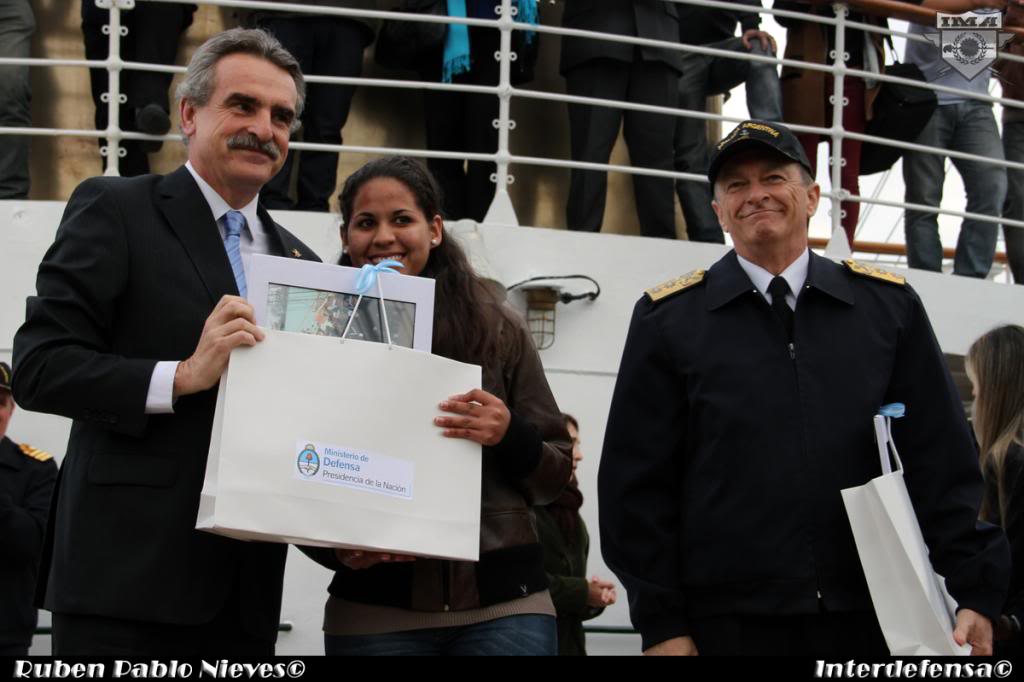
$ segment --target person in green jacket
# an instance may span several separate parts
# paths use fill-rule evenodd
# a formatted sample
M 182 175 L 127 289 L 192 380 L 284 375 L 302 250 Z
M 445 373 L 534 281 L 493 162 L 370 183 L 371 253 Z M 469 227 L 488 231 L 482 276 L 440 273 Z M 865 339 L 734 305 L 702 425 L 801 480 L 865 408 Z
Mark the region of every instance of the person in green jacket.
M 571 415 L 563 414 L 573 445 L 573 475 L 561 496 L 550 505 L 534 507 L 540 541 L 544 548 L 544 562 L 549 584 L 549 590 L 556 609 L 559 655 L 586 655 L 585 640 L 582 622 L 596 617 L 617 600 L 615 585 L 596 576 L 589 579 L 585 577 L 590 537 L 579 511 L 583 501 L 575 471 L 582 458 L 577 420 Z

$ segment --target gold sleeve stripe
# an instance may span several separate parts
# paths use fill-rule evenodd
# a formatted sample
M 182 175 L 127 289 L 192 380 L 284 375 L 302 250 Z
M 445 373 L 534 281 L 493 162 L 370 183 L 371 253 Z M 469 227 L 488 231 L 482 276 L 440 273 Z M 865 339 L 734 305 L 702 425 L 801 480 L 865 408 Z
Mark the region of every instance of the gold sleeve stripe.
M 19 446 L 24 455 L 39 461 L 44 462 L 52 459 L 52 455 L 26 444 L 22 444 Z

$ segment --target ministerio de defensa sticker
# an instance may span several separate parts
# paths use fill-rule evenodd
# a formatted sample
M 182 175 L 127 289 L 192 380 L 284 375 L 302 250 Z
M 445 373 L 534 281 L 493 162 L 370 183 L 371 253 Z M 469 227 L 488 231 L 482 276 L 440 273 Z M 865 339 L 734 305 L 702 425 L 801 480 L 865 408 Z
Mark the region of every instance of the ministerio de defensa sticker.
M 296 444 L 297 456 L 293 475 L 295 479 L 333 485 L 406 499 L 412 499 L 415 470 L 415 464 L 411 461 L 344 447 L 304 439 Z

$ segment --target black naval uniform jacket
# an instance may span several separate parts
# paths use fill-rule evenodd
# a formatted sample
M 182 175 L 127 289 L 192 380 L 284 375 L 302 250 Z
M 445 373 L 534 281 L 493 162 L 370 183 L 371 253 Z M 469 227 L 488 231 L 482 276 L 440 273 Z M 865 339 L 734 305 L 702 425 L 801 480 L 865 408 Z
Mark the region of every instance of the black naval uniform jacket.
M 49 511 L 51 497 L 57 474 L 57 467 L 52 458 L 41 459 L 28 454 L 6 436 L 0 442 L 0 649 L 30 646 L 37 620 L 37 612 L 33 602 L 37 573 Z
M 893 421 L 894 437 L 905 465 L 905 479 L 934 564 L 959 606 L 998 618 L 1010 575 L 1006 540 L 996 527 L 976 523 L 983 486 L 976 452 L 961 404 L 919 296 L 908 286 L 860 274 L 812 253 L 806 283 L 797 300 L 793 343 L 789 344 L 783 326 L 730 251 L 699 282 L 655 303 L 647 295 L 636 304 L 614 393 L 599 472 L 601 536 L 604 559 L 627 588 L 633 625 L 642 633 L 644 648 L 691 632 L 690 622 L 713 615 L 786 614 L 871 610 L 871 603 L 840 492 L 881 475 L 871 422 L 880 405 L 905 402 L 907 416 Z

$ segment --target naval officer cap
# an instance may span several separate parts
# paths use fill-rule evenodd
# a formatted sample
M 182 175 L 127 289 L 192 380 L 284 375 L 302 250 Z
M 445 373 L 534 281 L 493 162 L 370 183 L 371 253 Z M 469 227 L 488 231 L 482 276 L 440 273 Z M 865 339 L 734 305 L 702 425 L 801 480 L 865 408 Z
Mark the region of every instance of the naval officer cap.
M 0 362 L 0 390 L 11 391 L 12 375 L 12 371 L 10 365 L 4 362 Z
M 779 123 L 756 120 L 749 120 L 741 123 L 716 145 L 708 168 L 708 178 L 713 189 L 718 174 L 725 163 L 739 152 L 751 149 L 764 148 L 770 149 L 801 165 L 813 176 L 813 172 L 803 147 L 793 132 Z

